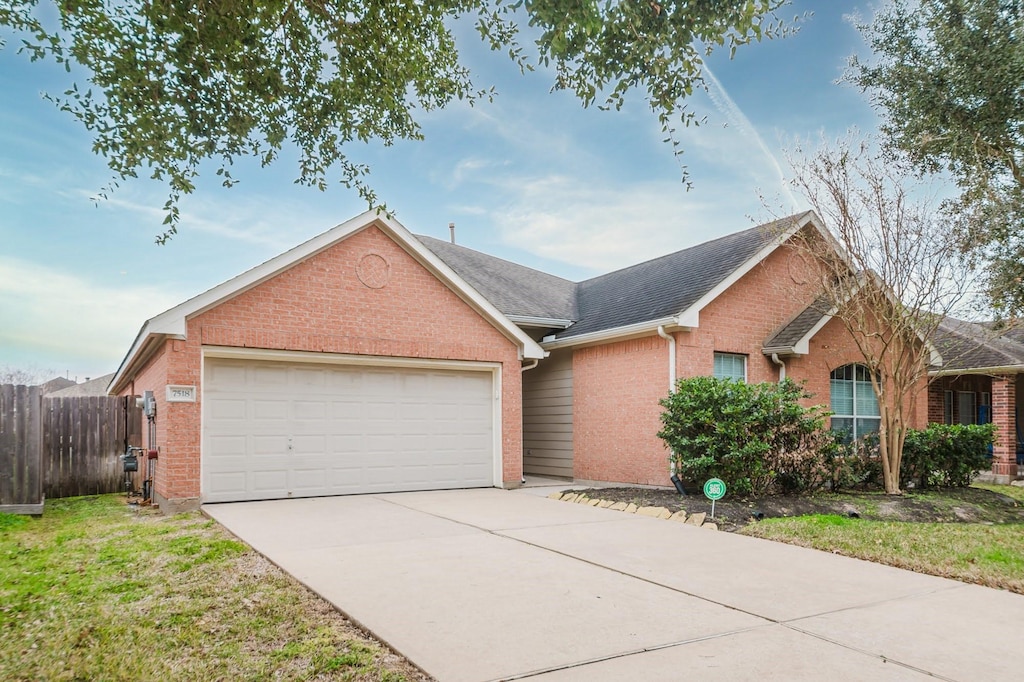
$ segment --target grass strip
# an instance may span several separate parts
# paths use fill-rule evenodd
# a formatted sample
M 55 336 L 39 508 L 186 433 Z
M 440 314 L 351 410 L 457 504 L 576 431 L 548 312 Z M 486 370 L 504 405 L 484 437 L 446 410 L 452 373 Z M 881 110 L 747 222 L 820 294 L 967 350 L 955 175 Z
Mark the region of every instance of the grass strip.
M 744 534 L 817 549 L 924 573 L 1007 590 L 1024 594 L 1024 524 L 919 523 L 874 521 L 835 515 L 813 515 L 800 517 L 768 519 L 740 530 Z
M 199 513 L 165 516 L 151 509 L 132 509 L 117 495 L 47 501 L 41 519 L 0 514 L 0 680 L 19 680 L 353 680 L 385 682 L 426 679 L 417 669 L 362 633 L 332 607 Z

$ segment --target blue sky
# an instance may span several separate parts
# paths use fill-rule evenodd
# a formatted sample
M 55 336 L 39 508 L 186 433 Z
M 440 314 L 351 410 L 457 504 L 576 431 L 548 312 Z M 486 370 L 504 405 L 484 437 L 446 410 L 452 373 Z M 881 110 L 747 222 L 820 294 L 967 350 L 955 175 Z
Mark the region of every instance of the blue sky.
M 680 180 L 680 169 L 654 118 L 639 99 L 619 113 L 583 110 L 569 94 L 549 92 L 551 74 L 540 71 L 522 77 L 512 63 L 468 39 L 461 48 L 478 84 L 497 85 L 497 101 L 472 108 L 459 105 L 421 117 L 426 141 L 354 148 L 351 155 L 372 165 L 371 184 L 410 231 L 447 239 L 449 222 L 456 222 L 458 243 L 577 281 L 742 229 L 771 217 L 758 196 L 763 193 L 785 212 L 805 208 L 801 200 L 786 193 L 784 151 L 797 138 L 841 135 L 852 125 L 871 132 L 877 121 L 862 94 L 836 82 L 849 55 L 866 50 L 860 36 L 843 16 L 854 11 L 870 15 L 871 4 L 857 0 L 796 1 L 781 13 L 786 18 L 807 13 L 796 36 L 742 48 L 731 62 L 725 52 L 709 59 L 711 92 L 694 97 L 690 107 L 708 119 L 705 125 L 683 130 L 681 139 L 694 188 L 687 192 Z M 357 195 L 337 184 L 324 193 L 292 184 L 298 168 L 286 154 L 272 169 L 242 163 L 232 174 L 242 183 L 225 190 L 211 177 L 183 204 L 180 232 L 166 247 L 153 244 L 161 228 L 164 186 L 144 180 L 126 184 L 98 205 L 91 199 L 110 179 L 103 159 L 91 153 L 91 138 L 73 119 L 39 97 L 42 91 L 58 94 L 70 84 L 62 68 L 30 61 L 16 53 L 17 40 L 9 41 L 0 54 L 0 245 L 0 367 L 29 368 L 82 379 L 114 371 L 144 320 L 366 210 Z

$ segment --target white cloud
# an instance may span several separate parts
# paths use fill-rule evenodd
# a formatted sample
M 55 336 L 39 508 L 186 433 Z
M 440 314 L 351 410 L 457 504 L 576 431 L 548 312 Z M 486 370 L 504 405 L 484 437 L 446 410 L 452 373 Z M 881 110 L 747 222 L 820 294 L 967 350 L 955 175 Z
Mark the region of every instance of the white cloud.
M 175 293 L 128 282 L 120 286 L 103 285 L 76 275 L 29 261 L 0 257 L 0 317 L 4 322 L 0 329 L 0 346 L 6 355 L 15 358 L 27 358 L 41 366 L 63 368 L 69 364 L 87 365 L 91 372 L 112 371 L 124 355 L 142 320 L 147 319 L 178 303 Z
M 661 181 L 618 185 L 588 184 L 569 177 L 555 175 L 530 179 L 519 179 L 509 184 L 509 189 L 517 194 L 515 200 L 493 214 L 492 219 L 500 230 L 504 242 L 546 258 L 588 268 L 599 273 L 627 266 L 676 251 L 751 226 L 751 221 L 735 222 L 736 204 L 751 203 L 750 214 L 756 213 L 757 196 L 749 191 L 738 202 L 733 198 L 728 220 L 723 220 L 720 208 L 736 192 L 707 189 L 688 193 L 679 181 Z
M 232 190 L 224 190 L 230 194 L 221 201 L 208 198 L 188 197 L 182 201 L 179 230 L 207 233 L 232 241 L 267 248 L 275 253 L 296 245 L 296 233 L 306 233 L 311 228 L 321 231 L 332 226 L 326 218 L 310 225 L 310 214 L 279 202 L 269 202 L 250 194 L 236 193 Z M 165 214 L 162 208 L 163 200 L 124 199 L 120 194 L 115 194 L 100 202 L 99 206 L 128 211 L 141 215 L 155 234 L 160 230 Z M 81 195 L 89 195 L 82 190 Z
M 769 146 L 754 125 L 710 69 L 704 66 L 708 90 L 695 93 L 689 104 L 692 110 L 708 114 L 701 124 L 678 129 L 675 135 L 684 151 L 679 162 L 688 167 L 695 190 L 700 193 L 707 187 L 723 183 L 748 186 L 752 192 L 766 194 L 785 212 L 796 212 L 802 204 L 794 195 L 786 179 L 777 148 Z

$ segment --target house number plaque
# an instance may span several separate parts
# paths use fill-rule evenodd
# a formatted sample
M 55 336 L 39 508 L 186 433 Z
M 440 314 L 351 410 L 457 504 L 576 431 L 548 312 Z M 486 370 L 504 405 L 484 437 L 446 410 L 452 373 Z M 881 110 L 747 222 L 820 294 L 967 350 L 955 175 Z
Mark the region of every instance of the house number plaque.
M 166 401 L 170 403 L 173 402 L 196 402 L 196 386 L 176 385 L 166 385 Z

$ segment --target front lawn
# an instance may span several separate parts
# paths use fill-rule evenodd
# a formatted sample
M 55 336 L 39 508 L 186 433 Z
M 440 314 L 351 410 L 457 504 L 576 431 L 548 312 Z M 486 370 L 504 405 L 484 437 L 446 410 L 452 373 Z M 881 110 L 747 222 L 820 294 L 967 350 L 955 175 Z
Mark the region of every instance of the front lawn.
M 1008 590 L 1024 594 L 1024 524 L 918 523 L 874 521 L 835 515 L 814 515 L 789 518 L 774 518 L 744 527 L 740 533 L 813 548 L 915 571 Z
M 969 488 L 911 491 L 895 497 L 879 492 L 812 493 L 751 498 L 728 495 L 716 503 L 715 521 L 720 529 L 805 546 L 920 572 L 1024 593 L 1024 487 L 977 484 Z M 610 488 L 586 490 L 590 498 L 634 503 L 638 506 L 662 506 L 673 512 L 683 510 L 690 514 L 711 511 L 710 502 L 697 491 L 683 497 L 673 490 L 642 488 Z
M 362 633 L 326 603 L 198 512 L 168 517 L 150 509 L 131 509 L 120 495 L 47 501 L 42 519 L 0 514 L 0 680 L 223 680 L 306 679 L 398 681 L 427 679 L 414 667 Z

